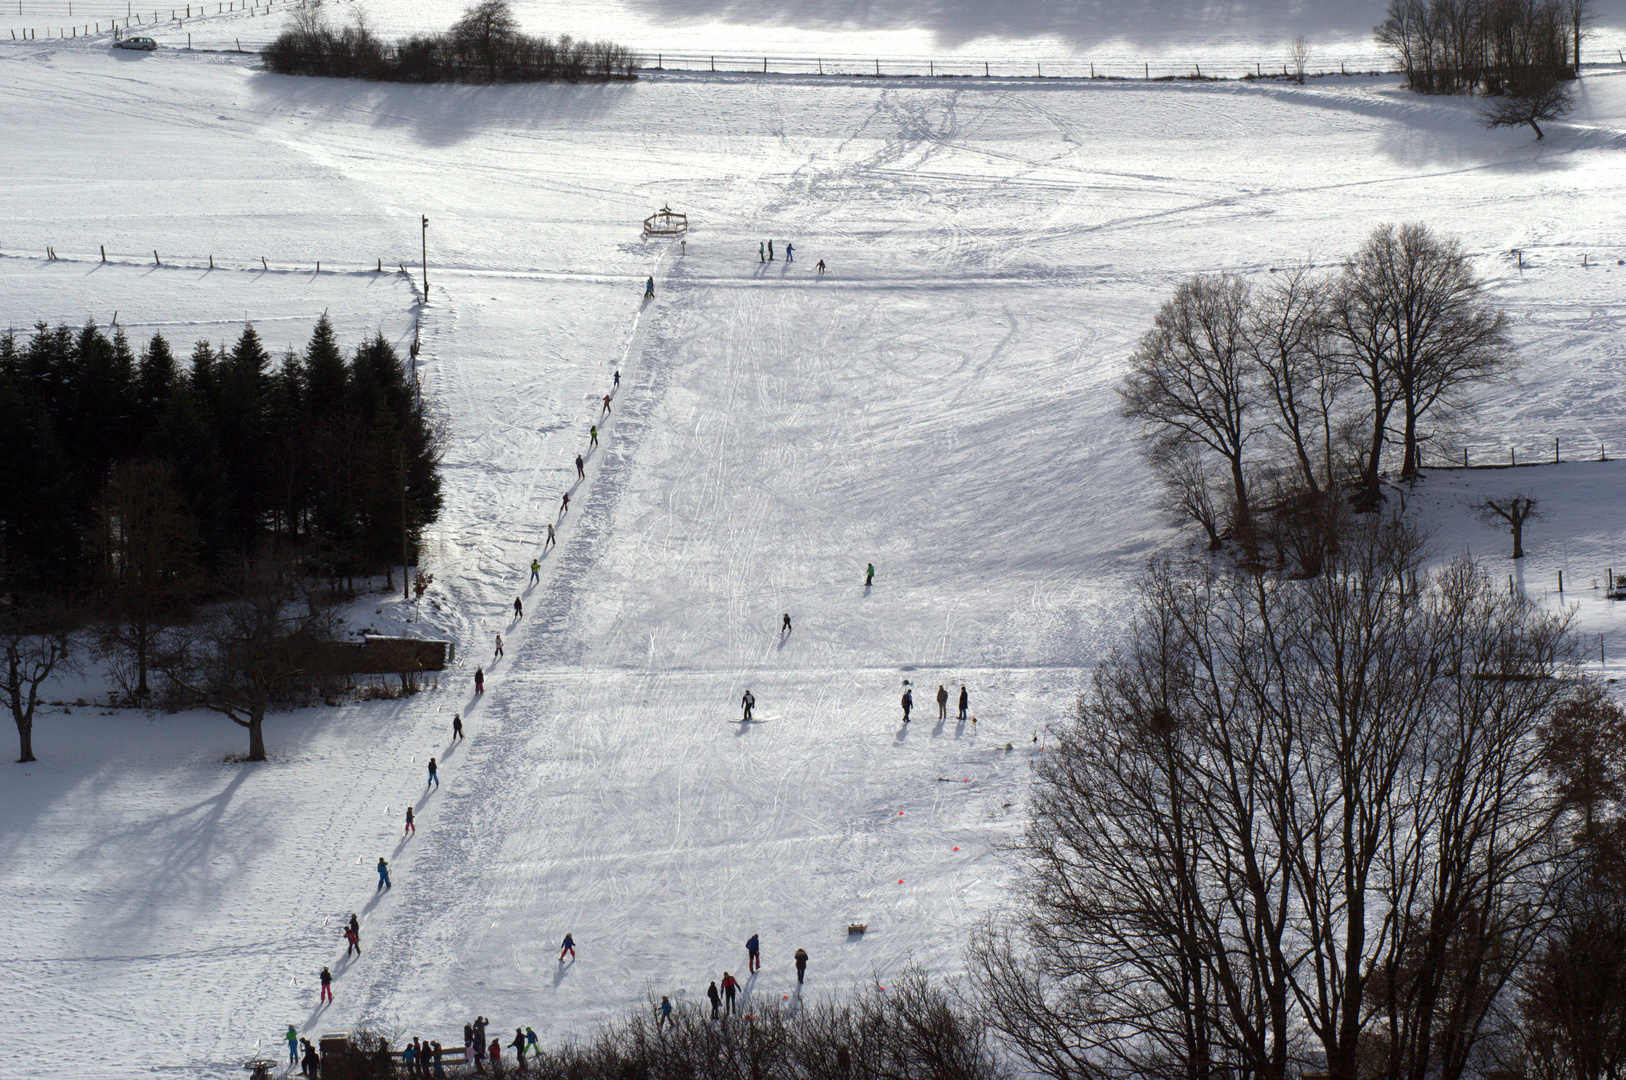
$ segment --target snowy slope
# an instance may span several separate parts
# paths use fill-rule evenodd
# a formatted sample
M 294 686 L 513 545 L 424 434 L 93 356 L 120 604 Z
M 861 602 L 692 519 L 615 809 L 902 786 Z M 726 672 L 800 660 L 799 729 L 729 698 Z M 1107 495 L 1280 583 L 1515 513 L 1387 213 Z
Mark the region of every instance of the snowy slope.
M 300 343 L 324 308 L 350 343 L 373 327 L 404 343 L 421 318 L 424 388 L 447 422 L 446 509 L 424 556 L 437 581 L 422 613 L 382 594 L 357 620 L 455 636 L 459 666 L 417 699 L 281 715 L 268 725 L 275 761 L 253 769 L 222 762 L 242 741 L 224 720 L 52 711 L 36 728 L 39 765 L 8 766 L 0 803 L 0 969 L 9 984 L 0 1042 L 37 1047 L 89 1026 L 131 1056 L 116 1063 L 77 1039 L 27 1066 L 29 1076 L 217 1075 L 292 1021 L 309 1033 L 362 1023 L 446 1039 L 477 1012 L 554 1037 L 585 1030 L 650 993 L 696 994 L 761 933 L 766 966 L 748 992 L 774 1000 L 792 987 L 787 956 L 800 944 L 812 954 L 809 994 L 894 975 L 910 957 L 952 975 L 971 927 L 1007 902 L 1008 866 L 997 849 L 1018 830 L 1032 738 L 1068 709 L 1133 605 L 1129 587 L 1150 552 L 1173 542 L 1111 392 L 1125 354 L 1173 283 L 1197 269 L 1260 274 L 1298 258 L 1339 259 L 1378 222 L 1419 219 L 1460 236 L 1514 320 L 1526 363 L 1516 383 L 1491 389 L 1469 441 L 1622 445 L 1624 75 L 1589 76 L 1582 113 L 1537 145 L 1522 133 L 1483 133 L 1461 103 L 1406 97 L 1382 81 L 1321 86 L 906 83 L 670 76 L 610 87 L 392 87 L 270 77 L 226 56 L 128 56 L 76 43 L 0 49 L 0 320 L 119 318 L 132 332 L 229 338 L 247 313 L 275 346 Z M 1573 465 L 1566 494 L 1580 563 L 1599 563 L 1623 538 L 1615 467 Z M 341 955 L 337 923 L 362 914 L 364 958 L 338 967 L 337 1004 L 316 1009 L 314 973 Z M 638 220 L 665 202 L 692 215 L 687 252 L 639 239 Z M 624 379 L 582 482 L 571 465 L 617 369 Z M 429 304 L 403 275 L 373 270 L 415 261 L 420 213 L 430 218 Z M 978 725 L 938 724 L 929 697 L 968 684 Z M 500 630 L 509 644 L 476 702 L 469 678 Z M 1442 537 L 1458 536 L 1469 491 L 1438 498 Z M 1626 647 L 1612 609 L 1600 601 L 1586 628 Z M 561 525 L 537 586 L 525 582 L 550 520 Z M 757 261 L 765 237 L 796 243 L 796 263 Z M 916 722 L 902 728 L 896 705 L 905 678 L 916 686 Z M 748 686 L 767 724 L 730 725 Z M 396 887 L 378 897 L 369 865 L 390 858 Z M 405 802 L 420 808 L 418 837 L 398 838 Z M 423 789 L 427 756 L 441 757 L 443 788 Z M 555 962 L 564 932 L 576 935 L 578 962 Z M 469 740 L 447 745 L 452 712 L 468 721 Z

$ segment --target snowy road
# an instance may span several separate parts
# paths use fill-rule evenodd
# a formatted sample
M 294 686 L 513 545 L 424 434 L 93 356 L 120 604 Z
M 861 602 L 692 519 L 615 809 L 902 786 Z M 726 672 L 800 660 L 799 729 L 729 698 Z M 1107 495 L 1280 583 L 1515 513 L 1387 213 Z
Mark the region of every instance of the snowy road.
M 230 58 L 164 54 L 130 59 L 72 43 L 0 50 L 0 316 L 14 325 L 118 317 L 133 335 L 228 339 L 249 316 L 274 348 L 299 347 L 324 308 L 349 345 L 376 327 L 404 345 L 421 319 L 423 389 L 447 424 L 446 513 L 425 544 L 436 583 L 421 613 L 386 595 L 357 606 L 357 625 L 451 634 L 459 667 L 419 698 L 278 716 L 267 728 L 276 761 L 255 769 L 222 763 L 241 740 L 224 720 L 52 710 L 36 727 L 39 765 L 8 768 L 0 793 L 1 1043 L 60 1048 L 0 1077 L 218 1076 L 292 1021 L 309 1033 L 361 1024 L 448 1040 L 476 1013 L 550 1037 L 583 1032 L 652 992 L 697 995 L 761 933 L 766 966 L 747 993 L 772 1001 L 793 987 L 789 953 L 809 949 L 811 994 L 894 974 L 910 959 L 953 975 L 974 924 L 1009 901 L 1001 844 L 1018 830 L 1033 737 L 1069 709 L 1132 606 L 1131 583 L 1150 553 L 1174 541 L 1111 392 L 1126 353 L 1173 282 L 1198 269 L 1267 273 L 1299 257 L 1339 259 L 1380 222 L 1419 219 L 1460 237 L 1514 321 L 1526 368 L 1488 394 L 1470 442 L 1624 446 L 1626 73 L 1589 76 L 1578 117 L 1545 140 L 1480 130 L 1460 102 L 1407 97 L 1378 82 L 1325 86 L 877 83 L 672 77 L 613 87 L 389 87 L 265 76 Z M 1576 520 L 1562 557 L 1601 563 L 1622 540 L 1618 518 Z M 664 202 L 692 216 L 687 251 L 639 239 L 637 222 Z M 1501 540 L 1460 524 L 1462 492 L 1429 502 L 1453 548 Z M 977 725 L 935 721 L 937 684 L 969 686 Z M 396 267 L 416 262 L 420 213 L 430 218 L 430 303 Z M 363 959 L 342 965 L 337 925 L 354 910 L 363 918 Z M 1560 502 L 1581 517 L 1600 468 L 1567 475 Z M 475 702 L 469 679 L 500 631 L 508 645 Z M 535 587 L 523 571 L 552 521 L 560 531 Z M 335 964 L 337 1004 L 317 1010 L 314 973 Z M 602 439 L 578 482 L 572 461 L 597 421 Z M 370 863 L 391 860 L 396 887 L 375 895 Z M 731 725 L 747 687 L 765 724 Z M 1589 632 L 1621 633 L 1602 605 L 1584 616 Z M 915 722 L 898 723 L 903 679 L 917 690 Z M 406 802 L 420 809 L 416 839 L 398 837 Z M 427 756 L 440 758 L 443 788 L 423 789 Z M 454 710 L 468 722 L 467 742 L 446 743 Z M 580 958 L 556 963 L 567 930 Z

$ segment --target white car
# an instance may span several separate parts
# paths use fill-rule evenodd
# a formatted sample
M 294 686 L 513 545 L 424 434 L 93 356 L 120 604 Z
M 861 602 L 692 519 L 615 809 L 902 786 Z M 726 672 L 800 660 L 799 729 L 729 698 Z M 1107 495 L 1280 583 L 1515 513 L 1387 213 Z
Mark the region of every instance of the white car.
M 147 51 L 155 51 L 159 45 L 150 37 L 126 37 L 114 43 L 114 48 Z

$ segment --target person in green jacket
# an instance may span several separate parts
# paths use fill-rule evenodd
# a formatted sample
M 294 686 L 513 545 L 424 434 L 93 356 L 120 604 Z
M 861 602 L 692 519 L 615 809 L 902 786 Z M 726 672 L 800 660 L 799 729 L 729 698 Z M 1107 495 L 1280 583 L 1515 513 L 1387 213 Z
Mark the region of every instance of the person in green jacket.
M 871 587 L 875 573 L 875 566 L 871 563 L 867 565 L 865 584 L 866 588 Z
M 284 1037 L 288 1044 L 289 1050 L 289 1064 L 292 1065 L 298 1063 L 298 1045 L 299 1037 L 296 1029 L 293 1025 L 289 1025 L 287 1029 Z

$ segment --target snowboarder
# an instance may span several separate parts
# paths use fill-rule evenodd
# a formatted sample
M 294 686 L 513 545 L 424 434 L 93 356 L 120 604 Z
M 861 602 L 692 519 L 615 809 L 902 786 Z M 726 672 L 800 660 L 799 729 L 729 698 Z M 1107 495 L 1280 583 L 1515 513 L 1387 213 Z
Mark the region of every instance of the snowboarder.
M 391 887 L 387 861 L 382 857 L 380 857 L 377 864 L 376 869 L 379 879 L 379 883 L 376 891 L 382 891 Z
M 767 242 L 768 261 L 774 261 L 774 255 L 773 242 L 770 238 Z
M 733 1015 L 738 984 L 736 979 L 729 973 L 725 971 L 722 982 L 722 989 L 725 999 L 725 1015 Z
M 808 959 L 808 955 L 804 948 L 798 948 L 794 954 L 794 959 L 798 982 L 799 986 L 803 983 Z
M 484 677 L 483 668 L 477 668 L 474 678 L 475 689 L 477 694 L 482 694 L 484 687 Z
M 517 620 L 523 617 L 523 605 L 520 597 L 516 597 L 513 605 L 514 609 L 514 618 Z
M 766 261 L 763 242 L 759 242 L 759 262 L 764 262 Z
M 532 562 L 530 566 L 531 572 L 530 582 L 535 585 L 539 580 L 540 562 L 538 559 L 533 558 Z M 581 460 L 578 457 L 578 462 Z
M 545 542 L 544 551 L 547 547 L 556 545 L 555 529 L 553 523 L 547 523 L 547 538 Z
M 454 719 L 452 724 L 453 736 L 454 741 L 459 740 L 463 738 L 463 727 L 460 714 L 454 714 Z
M 613 385 L 617 390 L 620 384 L 621 378 L 618 368 L 614 373 L 613 381 Z
M 503 648 L 503 639 L 499 632 L 495 637 L 495 646 L 494 661 L 500 658 L 504 655 Z
M 903 713 L 903 723 L 910 723 L 910 713 L 912 706 L 912 689 L 905 689 L 901 701 Z
M 873 579 L 876 571 L 873 563 L 867 564 L 865 586 L 867 588 L 872 586 Z
M 562 496 L 560 514 L 563 515 L 568 513 L 570 497 L 568 492 L 564 492 Z
M 567 953 L 574 962 L 576 955 L 572 936 L 568 931 L 563 940 L 559 959 L 562 964 Z
M 578 478 L 580 479 L 584 478 L 584 458 L 579 453 L 575 459 L 575 464 L 578 470 Z
M 748 688 L 742 697 L 742 707 L 743 709 L 742 722 L 750 722 L 752 719 L 752 714 L 755 702 L 754 696 Z
M 667 1024 L 673 1023 L 671 1016 L 673 1008 L 668 995 L 663 995 L 658 1011 L 657 1024 L 657 1031 L 661 1031 Z
M 425 787 L 432 785 L 438 788 L 439 784 L 436 759 L 432 756 L 428 762 L 427 768 L 428 772 L 428 780 Z
M 654 285 L 653 278 L 649 277 L 646 282 L 645 298 L 654 298 Z
M 333 978 L 328 968 L 324 966 L 321 970 L 320 976 L 321 989 L 318 1002 L 325 1001 L 330 1004 L 334 1001 L 331 986 Z
M 289 1062 L 290 1066 L 298 1062 L 298 1048 L 299 1038 L 297 1031 L 293 1025 L 289 1025 L 284 1037 L 288 1044 L 289 1050 Z
M 783 614 L 782 625 L 782 634 L 789 634 L 792 630 L 792 621 L 789 612 Z
M 966 687 L 962 685 L 959 696 L 958 703 L 958 719 L 962 721 L 967 718 L 969 698 Z
M 936 698 L 939 708 L 939 719 L 946 719 L 946 705 L 949 697 L 949 693 L 941 683 L 936 694 Z
M 415 820 L 413 806 L 406 806 L 405 818 L 404 835 L 407 834 L 415 835 Z
M 521 1072 L 525 1071 L 525 1064 L 526 1042 L 523 1030 L 517 1027 L 513 1041 L 508 1045 L 515 1049 L 518 1060 L 518 1067 Z
M 595 447 L 599 445 L 598 434 L 596 426 L 590 426 L 590 447 Z
M 611 405 L 611 396 L 607 393 L 603 398 L 603 406 L 601 415 L 609 414 L 612 410 Z
M 711 1002 L 712 1009 L 711 1016 L 714 1019 L 718 1018 L 720 1010 L 721 1001 L 721 997 L 715 981 L 710 983 L 707 991 L 707 995 Z
M 754 933 L 746 942 L 746 947 L 748 954 L 748 971 L 754 972 L 760 969 L 759 936 Z
M 787 242 L 786 247 L 786 260 L 787 264 L 794 261 L 794 244 Z
M 824 260 L 822 258 L 816 263 L 817 276 L 822 277 L 826 268 Z

